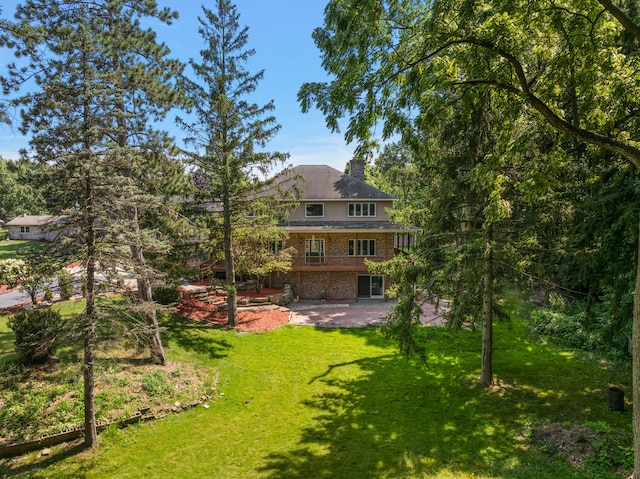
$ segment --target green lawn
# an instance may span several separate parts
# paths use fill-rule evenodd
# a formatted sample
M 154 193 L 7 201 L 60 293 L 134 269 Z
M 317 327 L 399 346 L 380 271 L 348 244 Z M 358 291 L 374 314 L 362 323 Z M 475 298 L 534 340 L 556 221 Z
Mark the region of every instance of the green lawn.
M 10 358 L 15 356 L 14 351 L 14 339 L 15 337 L 13 332 L 7 325 L 6 317 L 0 316 L 0 362 L 4 359 Z
M 0 261 L 8 259 L 13 258 L 19 257 L 19 250 L 28 247 L 33 247 L 37 248 L 41 247 L 42 243 L 33 241 L 21 240 L 8 240 L 4 241 L 0 241 Z
M 289 326 L 264 334 L 246 334 L 194 327 L 177 317 L 166 320 L 164 337 L 171 360 L 192 362 L 207 379 L 207 392 L 219 394 L 218 398 L 190 411 L 120 431 L 114 430 L 101 434 L 101 447 L 94 452 L 54 450 L 52 455 L 40 460 L 34 452 L 21 460 L 0 464 L 0 474 L 11 477 L 226 478 L 587 478 L 621 477 L 611 466 L 620 449 L 610 438 L 597 439 L 596 450 L 581 467 L 570 467 L 553 448 L 535 441 L 536 431 L 553 422 L 568 427 L 585 424 L 620 440 L 624 448 L 631 445 L 631 405 L 623 414 L 608 411 L 607 387 L 618 383 L 628 390 L 629 372 L 581 354 L 555 348 L 531 338 L 522 320 L 495 326 L 494 370 L 500 385 L 487 392 L 476 387 L 480 361 L 480 331 L 455 334 L 431 327 L 428 368 L 399 356 L 394 346 L 375 329 L 327 330 Z

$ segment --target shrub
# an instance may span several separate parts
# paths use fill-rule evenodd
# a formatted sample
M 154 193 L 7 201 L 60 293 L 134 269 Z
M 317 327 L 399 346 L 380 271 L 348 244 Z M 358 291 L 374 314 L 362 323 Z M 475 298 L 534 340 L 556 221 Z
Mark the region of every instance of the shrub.
M 0 284 L 7 284 L 13 287 L 17 286 L 21 277 L 24 275 L 25 263 L 23 260 L 10 258 L 2 261 L 0 261 Z
M 15 344 L 20 360 L 23 364 L 41 364 L 47 361 L 55 353 L 62 331 L 62 321 L 60 313 L 49 308 L 39 308 L 29 311 L 20 311 L 8 319 L 8 326 L 14 331 L 16 338 Z
M 594 303 L 589 309 L 585 302 L 576 303 L 570 308 L 558 302 L 551 308 L 538 308 L 530 313 L 530 324 L 534 332 L 552 339 L 557 344 L 593 352 L 598 352 L 612 359 L 620 359 L 627 358 L 629 354 L 629 339 L 631 335 L 631 322 L 618 319 L 609 302 L 607 300 Z M 632 316 L 629 310 L 628 317 Z
M 73 294 L 73 276 L 65 269 L 61 269 L 58 273 L 57 280 L 58 278 L 58 284 L 60 291 L 60 296 L 61 300 L 65 301 L 70 299 Z
M 44 300 L 50 302 L 53 298 L 53 293 L 51 289 L 47 288 L 46 287 L 44 294 Z
M 182 297 L 182 291 L 176 287 L 170 286 L 161 286 L 153 288 L 153 297 L 159 304 L 165 305 L 177 303 L 181 301 Z

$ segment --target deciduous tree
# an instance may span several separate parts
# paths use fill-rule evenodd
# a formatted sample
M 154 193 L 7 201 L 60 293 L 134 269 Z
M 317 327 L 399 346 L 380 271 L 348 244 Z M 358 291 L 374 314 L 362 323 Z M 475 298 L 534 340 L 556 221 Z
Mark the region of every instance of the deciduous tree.
M 24 214 L 36 215 L 46 213 L 46 209 L 45 200 L 38 190 L 34 188 L 20 177 L 20 172 L 17 164 L 11 161 L 5 160 L 0 157 L 0 218 L 6 220 Z
M 246 275 L 253 281 L 256 292 L 259 293 L 270 273 L 285 273 L 291 270 L 293 256 L 297 251 L 293 248 L 286 248 L 285 245 L 288 234 L 274 222 L 269 220 L 255 219 L 245 226 L 235 230 L 235 246 L 237 261 L 237 270 L 240 275 Z
M 639 34 L 636 5 L 627 1 L 620 7 L 607 0 L 573 0 L 532 2 L 468 2 L 464 0 L 383 2 L 331 0 L 325 11 L 325 26 L 314 31 L 314 38 L 323 55 L 323 66 L 334 78 L 328 83 L 306 83 L 298 94 L 304 110 L 315 104 L 325 115 L 329 127 L 335 130 L 341 117 L 349 115 L 346 140 L 358 140 L 361 149 L 368 150 L 373 142 L 373 128 L 379 120 L 383 123 L 382 134 L 386 136 L 415 129 L 415 122 L 436 121 L 444 99 L 455 102 L 462 96 L 481 94 L 488 89 L 505 93 L 512 100 L 510 108 L 526 108 L 536 112 L 552 127 L 579 141 L 621 156 L 640 169 L 639 127 L 640 87 L 637 71 Z M 640 260 L 637 268 L 634 307 L 634 376 L 633 397 L 640 397 Z M 634 410 L 635 461 L 634 476 L 640 476 L 640 407 Z

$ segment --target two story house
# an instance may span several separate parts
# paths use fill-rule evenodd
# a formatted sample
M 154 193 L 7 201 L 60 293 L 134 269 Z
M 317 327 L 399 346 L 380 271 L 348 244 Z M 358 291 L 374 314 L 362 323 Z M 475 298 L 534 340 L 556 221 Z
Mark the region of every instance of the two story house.
M 294 167 L 291 172 L 292 178 L 285 187 L 297 187 L 300 192 L 300 204 L 280 226 L 289 233 L 286 247 L 294 247 L 298 253 L 293 259 L 292 270 L 285 274 L 273 275 L 271 282 L 274 287 L 289 282 L 295 295 L 301 299 L 354 300 L 369 298 L 385 298 L 385 292 L 389 284 L 388 278 L 370 274 L 364 262 L 365 258 L 375 261 L 388 260 L 414 243 L 418 228 L 399 225 L 391 222 L 386 211 L 393 207 L 394 197 L 364 182 L 364 161 L 352 160 L 350 164 L 350 175 L 345 174 L 331 167 L 305 165 Z

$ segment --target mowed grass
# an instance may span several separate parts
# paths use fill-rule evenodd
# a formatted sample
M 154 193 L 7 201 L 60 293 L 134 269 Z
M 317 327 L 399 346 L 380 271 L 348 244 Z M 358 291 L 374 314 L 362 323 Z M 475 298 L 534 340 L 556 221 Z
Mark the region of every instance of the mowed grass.
M 12 330 L 8 327 L 7 322 L 7 318 L 0 316 L 0 362 L 4 359 L 11 358 L 15 356 L 14 350 L 15 346 L 14 347 L 15 336 Z
M 438 328 L 429 329 L 430 349 L 428 368 L 399 356 L 394 345 L 374 329 L 328 330 L 288 326 L 269 333 L 247 334 L 196 327 L 175 315 L 166 321 L 164 337 L 170 359 L 194 363 L 206 378 L 206 388 L 218 397 L 204 406 L 154 422 L 101 434 L 101 445 L 95 452 L 55 449 L 51 455 L 38 459 L 36 452 L 18 461 L 0 464 L 0 474 L 11 477 L 166 478 L 548 478 L 621 477 L 597 464 L 573 467 L 532 441 L 532 431 L 545 424 L 559 422 L 569 424 L 593 423 L 631 435 L 630 401 L 624 414 L 607 410 L 607 387 L 613 383 L 625 386 L 630 373 L 575 352 L 557 349 L 530 337 L 523 321 L 495 325 L 494 371 L 500 385 L 488 391 L 476 387 L 480 361 L 480 331 L 453 334 Z
M 20 250 L 30 247 L 36 248 L 40 248 L 42 245 L 42 243 L 33 241 L 21 240 L 7 240 L 3 241 L 0 241 L 0 261 L 13 258 L 18 258 L 20 255 Z

